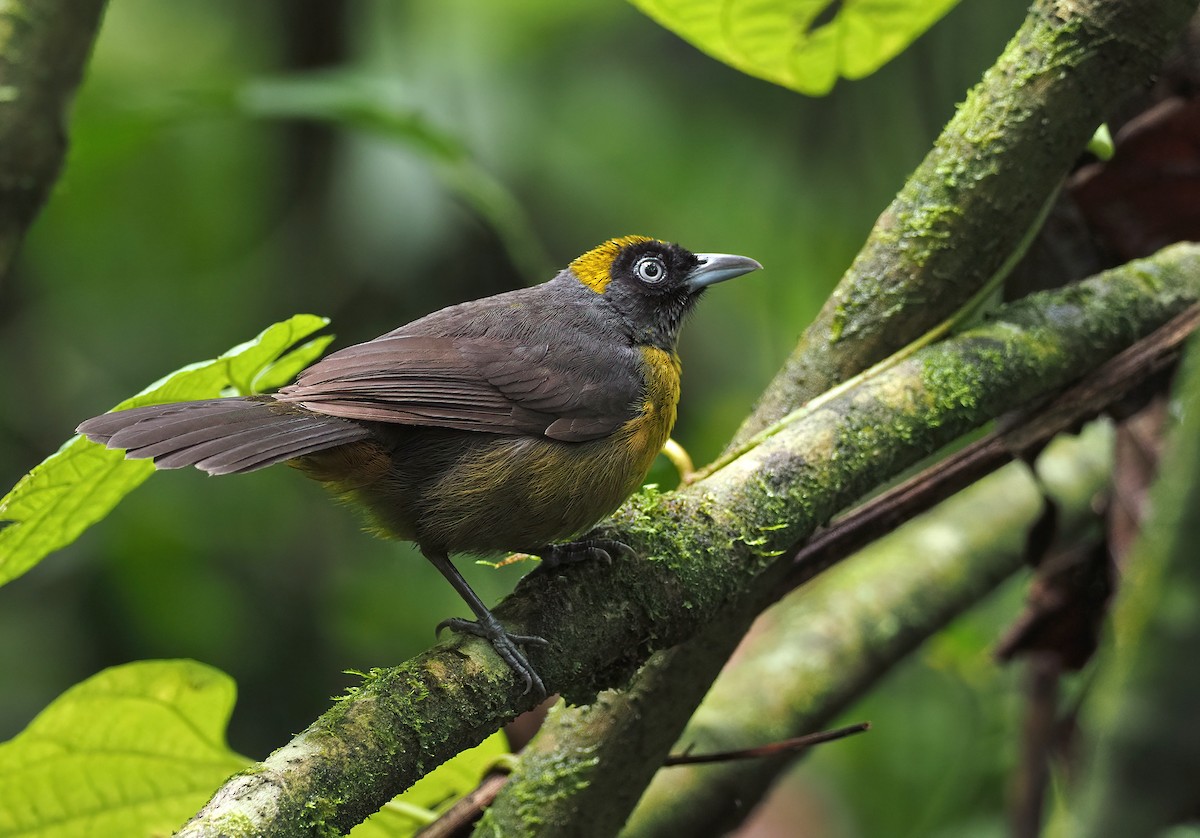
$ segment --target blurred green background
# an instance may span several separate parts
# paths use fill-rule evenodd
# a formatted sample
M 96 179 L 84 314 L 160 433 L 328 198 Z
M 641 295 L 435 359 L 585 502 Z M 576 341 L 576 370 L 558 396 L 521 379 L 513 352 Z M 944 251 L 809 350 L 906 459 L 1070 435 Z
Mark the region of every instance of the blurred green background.
M 1024 3 L 965 2 L 881 73 L 815 101 L 742 75 L 699 53 L 618 0 L 411 0 L 407 2 L 112 0 L 72 118 L 69 162 L 12 275 L 0 287 L 0 487 L 4 490 L 70 436 L 75 425 L 183 364 L 212 356 L 298 310 L 331 316 L 340 345 L 365 340 L 439 307 L 547 278 L 574 256 L 613 235 L 639 233 L 759 259 L 767 270 L 710 293 L 683 336 L 684 394 L 676 436 L 700 463 L 717 454 L 851 259 L 873 222 L 1024 15 Z M 431 644 L 436 622 L 464 608 L 436 571 L 410 549 L 362 535 L 355 517 L 285 467 L 235 478 L 213 480 L 197 472 L 160 473 L 77 543 L 0 590 L 0 738 L 8 738 L 62 690 L 108 665 L 143 658 L 192 657 L 228 671 L 241 687 L 230 743 L 258 758 L 316 716 L 351 680 L 342 670 L 395 664 Z M 826 773 L 805 768 L 802 794 L 808 814 L 836 834 L 896 835 L 993 834 L 999 829 L 1017 705 L 1004 697 L 1014 678 L 987 663 L 986 649 L 1009 610 L 995 608 L 952 629 L 891 679 L 869 707 L 877 732 L 847 747 Z M 509 589 L 524 568 L 495 571 L 466 562 L 463 569 L 488 602 Z M 883 729 L 903 738 L 903 761 L 882 759 Z M 672 473 L 661 461 L 651 479 L 670 485 Z M 334 118 L 295 120 L 298 111 Z

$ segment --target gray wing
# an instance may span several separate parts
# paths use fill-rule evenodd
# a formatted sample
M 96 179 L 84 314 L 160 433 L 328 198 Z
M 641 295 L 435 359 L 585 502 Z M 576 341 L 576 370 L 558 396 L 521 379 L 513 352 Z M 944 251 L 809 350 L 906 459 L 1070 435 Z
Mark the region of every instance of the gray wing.
M 515 339 L 393 333 L 335 352 L 301 373 L 296 382 L 275 394 L 279 401 L 297 403 L 312 411 L 340 418 L 494 433 L 544 436 L 564 441 L 583 441 L 609 435 L 639 411 L 643 387 L 638 351 L 627 346 L 586 350 L 567 339 L 552 348 L 548 343 L 530 345 Z

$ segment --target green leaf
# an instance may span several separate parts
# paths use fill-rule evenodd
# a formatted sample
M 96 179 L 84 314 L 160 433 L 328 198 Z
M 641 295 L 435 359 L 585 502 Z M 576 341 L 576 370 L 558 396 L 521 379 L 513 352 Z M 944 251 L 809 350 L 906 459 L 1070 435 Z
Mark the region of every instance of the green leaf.
M 869 75 L 899 53 L 954 6 L 959 0 L 630 0 L 641 11 L 709 55 L 748 74 L 809 95 L 828 94 L 839 77 L 858 79 Z
M 503 731 L 497 731 L 476 747 L 460 753 L 421 779 L 405 792 L 394 799 L 381 810 L 349 833 L 352 838 L 394 838 L 411 836 L 448 809 L 458 800 L 476 788 L 490 770 L 510 756 L 507 739 Z
M 46 708 L 18 736 L 0 745 L 0 834 L 6 838 L 65 838 L 80 836 L 167 836 L 197 812 L 228 776 L 249 766 L 252 762 L 229 749 L 223 735 L 235 702 L 236 686 L 226 674 L 193 660 L 138 662 L 110 668 L 69 689 Z M 488 771 L 509 755 L 505 735 L 498 731 L 479 745 L 449 760 L 352 832 L 354 838 L 390 838 L 412 835 L 478 785 Z
M 1097 128 L 1087 145 L 1087 150 L 1102 161 L 1110 161 L 1115 153 L 1115 143 L 1107 123 L 1102 123 Z
M 68 836 L 168 836 L 197 811 L 226 777 L 250 763 L 227 747 L 223 733 L 234 703 L 235 687 L 229 676 L 197 662 L 180 660 L 140 662 L 108 669 L 69 689 L 38 715 L 26 729 L 0 747 L 0 835 L 25 838 L 64 838 Z
M 212 370 L 219 375 L 224 365 L 224 382 L 219 385 L 220 390 L 231 385 L 240 395 L 247 395 L 269 389 L 270 385 L 259 388 L 258 383 L 259 374 L 278 361 L 301 340 L 328 325 L 329 319 L 308 314 L 298 314 L 288 320 L 271 325 L 252 340 L 236 346 L 212 361 L 202 362 L 210 371 L 210 382 Z M 317 339 L 325 343 L 318 345 L 318 352 L 328 343 L 329 337 Z M 207 397 L 191 395 L 190 399 Z M 306 354 L 305 347 L 300 347 L 300 352 Z M 287 383 L 288 378 L 277 384 Z
M 116 504 L 154 472 L 153 464 L 144 460 L 125 460 L 121 451 L 108 450 L 77 435 L 21 479 L 0 502 L 0 586 L 33 568 L 44 556 L 73 542 L 83 531 L 107 515 Z M 300 341 L 328 324 L 328 319 L 302 313 L 268 328 L 254 339 L 233 348 L 215 359 L 190 365 L 163 378 L 114 408 L 219 397 L 230 387 L 243 395 L 279 386 L 321 353 L 331 338 L 315 338 L 293 349 Z
M 302 344 L 293 350 L 286 352 L 275 361 L 263 367 L 252 379 L 252 392 L 264 392 L 274 390 L 292 381 L 298 373 L 307 367 L 320 357 L 333 339 L 333 335 L 324 335 Z

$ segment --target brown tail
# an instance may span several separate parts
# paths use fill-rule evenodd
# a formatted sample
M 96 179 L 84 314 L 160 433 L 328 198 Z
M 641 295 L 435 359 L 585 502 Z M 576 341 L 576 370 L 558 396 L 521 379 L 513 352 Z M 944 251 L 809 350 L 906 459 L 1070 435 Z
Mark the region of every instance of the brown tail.
M 86 420 L 76 429 L 91 440 L 115 449 L 125 449 L 128 459 L 152 458 L 158 468 L 179 468 L 193 465 L 210 474 L 225 474 L 251 471 L 310 453 L 370 437 L 370 432 L 358 423 L 313 413 L 298 406 L 282 405 L 269 398 L 244 398 L 236 397 L 148 406 L 113 412 Z

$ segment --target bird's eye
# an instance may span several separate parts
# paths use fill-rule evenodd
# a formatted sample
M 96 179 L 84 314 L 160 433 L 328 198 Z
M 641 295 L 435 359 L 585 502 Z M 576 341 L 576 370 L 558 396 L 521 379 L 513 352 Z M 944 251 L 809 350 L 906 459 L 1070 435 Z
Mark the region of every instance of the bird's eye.
M 647 256 L 638 260 L 635 265 L 634 270 L 636 277 L 644 282 L 653 284 L 662 281 L 666 274 L 666 268 L 661 258 L 654 256 Z

